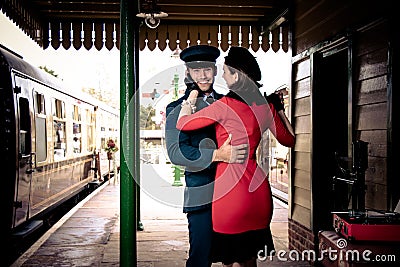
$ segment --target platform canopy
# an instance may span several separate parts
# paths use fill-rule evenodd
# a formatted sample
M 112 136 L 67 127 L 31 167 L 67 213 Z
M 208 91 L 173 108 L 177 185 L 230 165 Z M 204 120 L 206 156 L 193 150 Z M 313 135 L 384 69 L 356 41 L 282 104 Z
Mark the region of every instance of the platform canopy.
M 151 51 L 157 47 L 162 50 L 169 49 L 173 50 L 195 44 L 208 44 L 219 47 L 225 51 L 232 45 L 251 46 L 254 51 L 261 49 L 266 51 L 272 48 L 275 52 L 281 48 L 286 51 L 288 47 L 288 11 L 291 0 L 162 0 L 139 0 L 139 11 L 144 14 L 169 15 L 165 17 L 161 16 L 159 26 L 155 28 L 149 28 L 144 22 L 140 27 L 140 49 L 143 50 L 147 46 Z M 83 47 L 88 50 L 94 47 L 99 51 L 104 47 L 110 50 L 116 46 L 119 50 L 120 34 L 120 1 L 114 0 L 0 0 L 0 9 L 44 50 L 50 46 L 56 49 L 61 47 L 79 49 Z

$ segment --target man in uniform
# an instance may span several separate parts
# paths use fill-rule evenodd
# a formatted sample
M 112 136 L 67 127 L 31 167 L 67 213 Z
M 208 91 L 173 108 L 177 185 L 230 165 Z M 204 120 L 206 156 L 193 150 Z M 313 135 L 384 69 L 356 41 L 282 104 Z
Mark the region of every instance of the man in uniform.
M 199 90 L 199 97 L 196 102 L 196 111 L 200 110 L 223 96 L 214 90 L 213 85 L 217 73 L 216 60 L 220 54 L 219 48 L 207 45 L 197 45 L 186 48 L 181 52 L 180 57 L 186 64 L 186 75 L 185 82 L 187 89 L 182 97 L 168 105 L 166 109 L 166 141 L 168 156 L 173 164 L 185 167 L 185 178 L 186 186 L 184 192 L 184 199 L 183 212 L 187 214 L 190 246 L 188 259 L 186 263 L 186 267 L 211 267 L 211 255 L 212 227 L 211 208 L 216 162 L 220 161 L 242 163 L 247 155 L 247 145 L 231 146 L 229 138 L 218 150 L 215 144 L 215 129 L 214 125 L 194 131 L 186 132 L 177 130 L 176 125 L 182 102 L 186 100 L 191 90 Z

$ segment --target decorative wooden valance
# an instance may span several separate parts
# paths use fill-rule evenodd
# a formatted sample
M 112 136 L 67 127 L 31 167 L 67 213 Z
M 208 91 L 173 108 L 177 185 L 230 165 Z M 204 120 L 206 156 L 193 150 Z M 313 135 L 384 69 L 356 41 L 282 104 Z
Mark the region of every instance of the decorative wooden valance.
M 115 47 L 119 49 L 120 45 L 120 25 L 112 22 L 107 23 L 75 22 L 70 23 L 50 23 L 48 28 L 42 31 L 43 35 L 41 39 L 43 43 L 38 43 L 45 49 L 50 46 L 57 50 L 61 45 L 64 49 L 68 50 L 71 46 L 77 50 L 81 49 L 83 47 L 88 50 L 92 49 L 94 46 L 98 51 L 105 47 L 109 50 Z
M 183 49 L 189 45 L 202 44 L 208 44 L 218 47 L 225 51 L 231 46 L 239 46 L 250 47 L 255 51 L 261 50 L 267 51 L 271 48 L 274 52 L 282 48 L 285 53 L 288 49 L 288 28 L 286 23 L 274 24 L 273 18 L 286 13 L 287 5 L 281 5 L 284 1 L 278 1 L 280 5 L 275 5 L 275 0 L 260 0 L 254 1 L 234 0 L 215 3 L 211 0 L 184 1 L 180 0 L 161 0 L 156 2 L 169 14 L 156 29 L 149 29 L 143 22 L 140 27 L 140 49 L 147 47 L 152 50 L 157 47 L 161 50 L 178 48 Z M 37 0 L 33 1 L 15 0 L 0 0 L 0 9 L 5 14 L 24 32 L 44 49 L 51 46 L 55 49 L 62 47 L 66 49 L 74 48 L 79 50 L 83 47 L 88 50 L 94 47 L 99 51 L 105 47 L 109 50 L 120 47 L 120 27 L 119 22 L 120 0 L 86 1 L 73 0 L 67 1 L 55 1 Z M 275 25 L 272 32 L 264 31 L 260 25 Z M 144 5 L 150 1 L 144 0 L 138 0 Z
M 227 51 L 230 46 L 236 46 L 251 47 L 253 51 L 257 51 L 261 49 L 266 52 L 271 48 L 275 52 L 282 48 L 286 53 L 288 50 L 288 27 L 278 27 L 272 31 L 268 31 L 264 33 L 259 32 L 256 27 L 248 26 L 210 26 L 202 25 L 198 26 L 194 25 L 161 25 L 155 29 L 150 29 L 146 27 L 141 28 L 140 33 L 140 50 L 142 50 L 147 46 L 150 50 L 154 50 L 157 46 L 162 51 L 168 48 L 173 51 L 178 48 L 182 49 L 188 46 L 200 44 L 208 44 L 213 46 L 220 47 L 223 51 Z
M 181 49 L 191 45 L 202 44 L 208 44 L 213 46 L 220 47 L 223 51 L 227 51 L 230 46 L 236 46 L 251 47 L 253 51 L 257 51 L 261 49 L 266 52 L 271 48 L 275 52 L 281 49 L 286 52 L 288 51 L 288 27 L 279 27 L 273 30 L 262 33 L 255 27 L 249 26 L 208 26 L 202 25 L 198 26 L 190 25 L 161 25 L 155 29 L 151 29 L 145 26 L 141 26 L 140 31 L 140 51 L 147 47 L 152 51 L 157 47 L 162 51 L 169 48 L 172 52 L 178 48 Z M 103 46 L 110 50 L 114 47 L 119 48 L 119 44 L 120 29 L 119 24 L 111 23 L 60 23 L 50 24 L 48 29 L 42 30 L 43 38 L 38 38 L 43 41 L 42 47 L 45 49 L 51 45 L 55 50 L 61 47 L 68 49 L 72 46 L 78 50 L 82 47 L 88 50 L 94 47 L 98 50 L 102 50 Z

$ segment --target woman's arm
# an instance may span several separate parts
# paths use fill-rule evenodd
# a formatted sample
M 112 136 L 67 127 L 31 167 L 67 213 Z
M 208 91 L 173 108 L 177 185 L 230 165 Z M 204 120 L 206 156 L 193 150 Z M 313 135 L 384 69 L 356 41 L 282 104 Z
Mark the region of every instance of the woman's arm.
M 222 106 L 217 101 L 210 106 L 204 108 L 197 112 L 193 114 L 192 113 L 195 109 L 194 103 L 196 102 L 198 93 L 197 91 L 192 91 L 189 95 L 188 99 L 182 103 L 181 111 L 180 111 L 176 127 L 177 129 L 187 131 L 192 130 L 196 130 L 214 124 L 217 120 L 217 114 L 216 110 Z
M 278 142 L 285 146 L 290 147 L 294 146 L 295 140 L 295 134 L 293 128 L 284 111 L 284 107 L 282 99 L 279 93 L 273 93 L 267 96 L 264 92 L 264 96 L 268 103 L 273 116 L 274 125 L 271 125 L 270 129 L 274 136 L 277 138 Z
M 198 167 L 203 168 L 209 165 L 212 161 L 213 154 L 215 149 L 200 148 L 193 146 L 191 140 L 191 136 L 189 132 L 179 131 L 176 127 L 176 125 L 180 109 L 180 104 L 171 103 L 167 106 L 166 111 L 165 139 L 169 158 L 173 164 L 187 166 L 194 168 Z
M 278 114 L 284 124 L 289 132 L 293 135 L 291 136 L 295 136 L 295 134 L 292 126 L 284 111 L 285 110 L 282 110 L 278 111 Z
M 273 117 L 273 124 L 275 125 L 271 125 L 270 129 L 272 133 L 276 138 L 278 142 L 284 146 L 289 147 L 293 147 L 295 143 L 295 136 L 294 131 L 289 121 L 284 112 L 284 110 L 281 110 L 277 111 L 272 103 L 271 105 L 270 103 L 270 107 Z
M 181 110 L 178 117 L 178 122 L 180 118 L 186 115 L 190 115 L 190 114 L 194 113 L 196 107 L 195 106 L 196 100 L 198 95 L 198 91 L 196 90 L 192 90 L 187 98 L 188 99 L 182 102 Z

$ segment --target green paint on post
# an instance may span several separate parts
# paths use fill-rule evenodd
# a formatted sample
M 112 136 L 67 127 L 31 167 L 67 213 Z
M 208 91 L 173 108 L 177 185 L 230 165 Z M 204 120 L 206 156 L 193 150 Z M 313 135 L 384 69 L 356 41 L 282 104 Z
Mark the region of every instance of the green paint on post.
M 135 110 L 139 110 L 138 102 L 134 98 L 138 89 L 138 76 L 139 27 L 139 23 L 136 17 L 139 5 L 138 0 L 121 0 L 120 5 L 120 30 L 121 34 L 120 53 L 120 138 L 121 142 L 120 163 L 120 266 L 137 266 L 136 228 L 137 216 L 137 199 L 138 185 L 133 175 L 138 178 L 137 173 L 137 163 L 139 159 L 137 154 L 139 141 L 140 136 L 135 134 L 139 124 Z

